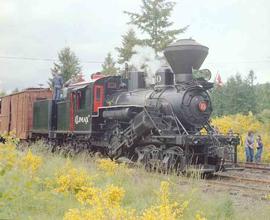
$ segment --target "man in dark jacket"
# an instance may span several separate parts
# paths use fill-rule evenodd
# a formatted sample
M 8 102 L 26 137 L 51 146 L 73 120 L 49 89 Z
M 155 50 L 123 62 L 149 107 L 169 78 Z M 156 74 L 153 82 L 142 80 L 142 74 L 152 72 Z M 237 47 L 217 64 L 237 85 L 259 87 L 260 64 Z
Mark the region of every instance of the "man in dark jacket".
M 53 89 L 53 100 L 60 100 L 61 94 L 61 90 L 63 86 L 63 78 L 60 72 L 57 72 L 52 75 L 54 76 L 52 81 Z

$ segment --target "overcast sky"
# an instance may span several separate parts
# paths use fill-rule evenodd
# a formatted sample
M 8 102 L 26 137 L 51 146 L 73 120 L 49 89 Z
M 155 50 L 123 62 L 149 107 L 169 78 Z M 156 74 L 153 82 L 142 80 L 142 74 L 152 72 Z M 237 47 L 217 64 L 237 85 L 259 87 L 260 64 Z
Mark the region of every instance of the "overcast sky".
M 126 23 L 129 19 L 122 11 L 138 11 L 142 0 L 100 0 L 96 1 L 74 0 L 0 0 L 0 90 L 9 91 L 17 87 L 20 89 L 32 86 L 36 86 L 40 83 L 46 84 L 53 61 L 43 61 L 8 59 L 2 57 L 16 57 L 56 59 L 58 50 L 68 45 L 76 54 L 82 62 L 83 72 L 87 79 L 92 73 L 100 70 L 100 63 L 89 63 L 89 61 L 102 62 L 107 53 L 112 51 L 116 59 L 115 47 L 120 45 L 121 35 L 130 28 Z M 270 1 L 266 0 L 203 0 L 176 0 L 177 4 L 173 13 L 172 19 L 175 28 L 191 25 L 185 34 L 179 35 L 179 38 L 193 38 L 200 43 L 209 47 L 209 54 L 203 66 L 210 69 L 214 75 L 219 72 L 224 82 L 228 76 L 238 72 L 244 75 L 251 69 L 255 71 L 258 82 L 270 82 Z

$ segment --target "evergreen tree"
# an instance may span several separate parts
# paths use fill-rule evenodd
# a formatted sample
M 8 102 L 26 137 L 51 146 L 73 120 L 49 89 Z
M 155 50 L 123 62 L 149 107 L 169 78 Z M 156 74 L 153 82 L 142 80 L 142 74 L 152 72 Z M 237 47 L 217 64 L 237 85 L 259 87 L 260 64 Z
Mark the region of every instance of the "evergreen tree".
M 265 109 L 262 111 L 256 116 L 259 121 L 265 124 L 268 124 L 269 129 L 270 127 L 270 108 L 266 109 Z
M 247 76 L 246 80 L 249 85 L 253 88 L 254 86 L 254 82 L 256 79 L 256 78 L 255 74 L 253 70 L 250 70 L 248 75 Z
M 229 78 L 223 87 L 216 87 L 212 92 L 213 115 L 216 116 L 235 114 L 239 113 L 248 114 L 249 112 L 256 113 L 258 112 L 257 103 L 257 97 L 255 92 L 257 87 L 254 85 L 255 75 L 253 71 L 252 70 L 244 80 L 239 73 L 234 76 Z
M 255 74 L 253 70 L 250 70 L 249 73 L 246 78 L 244 84 L 246 84 L 246 88 L 245 94 L 247 98 L 246 103 L 247 108 L 249 108 L 251 112 L 256 113 L 257 113 L 258 109 L 257 108 L 256 100 L 257 100 L 255 92 L 255 82 L 256 78 Z
M 102 65 L 102 70 L 101 72 L 105 75 L 116 75 L 116 74 L 118 70 L 115 66 L 115 62 L 112 57 L 111 53 L 108 53 L 105 59 L 103 64 Z
M 131 57 L 135 54 L 136 54 L 136 51 L 134 51 L 134 46 L 139 44 L 139 40 L 136 37 L 135 31 L 132 29 L 131 29 L 124 35 L 122 35 L 122 45 L 123 46 L 114 48 L 119 52 L 118 59 L 118 63 L 121 64 L 122 64 L 129 61 Z
M 17 89 L 16 87 L 11 93 L 12 94 L 20 92 L 19 91 L 18 87 Z
M 215 116 L 220 116 L 225 115 L 226 107 L 223 105 L 225 105 L 224 100 L 224 91 L 223 87 L 215 86 L 215 87 L 212 91 L 210 95 L 211 95 L 212 104 L 213 108 L 213 112 L 212 115 Z
M 269 109 L 270 111 L 270 83 L 267 83 L 263 84 L 259 84 L 255 86 L 255 90 L 256 104 L 256 108 L 257 112 L 262 112 L 264 110 Z
M 0 97 L 7 95 L 6 94 L 6 92 L 4 91 L 0 91 Z
M 161 51 L 166 47 L 173 41 L 175 40 L 177 35 L 184 32 L 188 27 L 188 26 L 178 29 L 170 29 L 174 22 L 169 21 L 170 16 L 173 9 L 176 3 L 171 1 L 165 0 L 142 0 L 142 4 L 140 13 L 129 12 L 125 11 L 125 12 L 130 18 L 129 24 L 135 25 L 142 33 L 146 33 L 148 36 L 148 38 L 142 40 L 146 45 L 152 47 L 157 55 Z
M 54 63 L 54 65 L 51 69 L 51 72 L 52 74 L 58 72 L 59 70 L 61 74 L 62 74 L 64 82 L 65 82 L 70 79 L 72 75 L 78 75 L 81 71 L 81 67 L 79 61 L 74 52 L 71 51 L 69 47 L 65 47 L 67 48 L 63 48 L 58 54 L 58 59 L 59 61 Z M 51 80 L 53 79 L 49 79 L 49 85 L 51 85 Z

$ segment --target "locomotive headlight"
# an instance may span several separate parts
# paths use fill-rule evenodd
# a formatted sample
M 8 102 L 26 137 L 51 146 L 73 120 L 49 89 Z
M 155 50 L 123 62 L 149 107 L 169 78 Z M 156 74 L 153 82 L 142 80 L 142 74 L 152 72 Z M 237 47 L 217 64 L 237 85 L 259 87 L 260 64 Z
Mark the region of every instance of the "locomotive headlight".
M 201 112 L 205 112 L 207 108 L 207 102 L 203 101 L 200 101 L 198 105 L 198 107 Z

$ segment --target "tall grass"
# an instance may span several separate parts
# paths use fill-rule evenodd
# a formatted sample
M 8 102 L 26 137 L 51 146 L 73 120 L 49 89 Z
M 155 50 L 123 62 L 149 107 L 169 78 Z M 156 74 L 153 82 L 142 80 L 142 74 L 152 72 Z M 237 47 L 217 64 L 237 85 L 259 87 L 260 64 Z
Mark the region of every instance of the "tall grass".
M 91 177 L 94 185 L 100 189 L 104 189 L 109 185 L 113 184 L 124 189 L 125 193 L 121 206 L 126 209 L 135 209 L 137 216 L 141 215 L 144 211 L 158 203 L 158 196 L 161 182 L 166 180 L 170 185 L 170 200 L 182 204 L 186 201 L 190 202 L 185 210 L 183 215 L 177 218 L 182 219 L 267 219 L 266 217 L 270 216 L 269 204 L 265 201 L 255 201 L 252 207 L 248 208 L 244 206 L 236 206 L 229 194 L 225 192 L 219 192 L 209 189 L 205 192 L 205 182 L 197 178 L 191 178 L 181 177 L 174 175 L 165 175 L 157 173 L 149 173 L 139 168 L 133 169 L 120 166 L 111 173 L 108 173 L 99 167 L 97 159 L 92 158 L 85 154 L 80 154 L 73 158 L 67 158 L 47 152 L 42 143 L 38 143 L 30 147 L 33 155 L 42 158 L 42 163 L 36 172 L 23 171 L 19 164 L 9 168 L 0 176 L 0 219 L 62 219 L 69 209 L 79 209 L 83 207 L 77 199 L 75 193 L 69 191 L 61 192 L 57 191 L 57 184 L 56 177 L 61 169 L 66 169 L 67 163 L 72 167 L 86 172 L 87 176 Z M 23 152 L 17 151 L 17 161 L 19 161 L 26 156 L 27 150 Z

